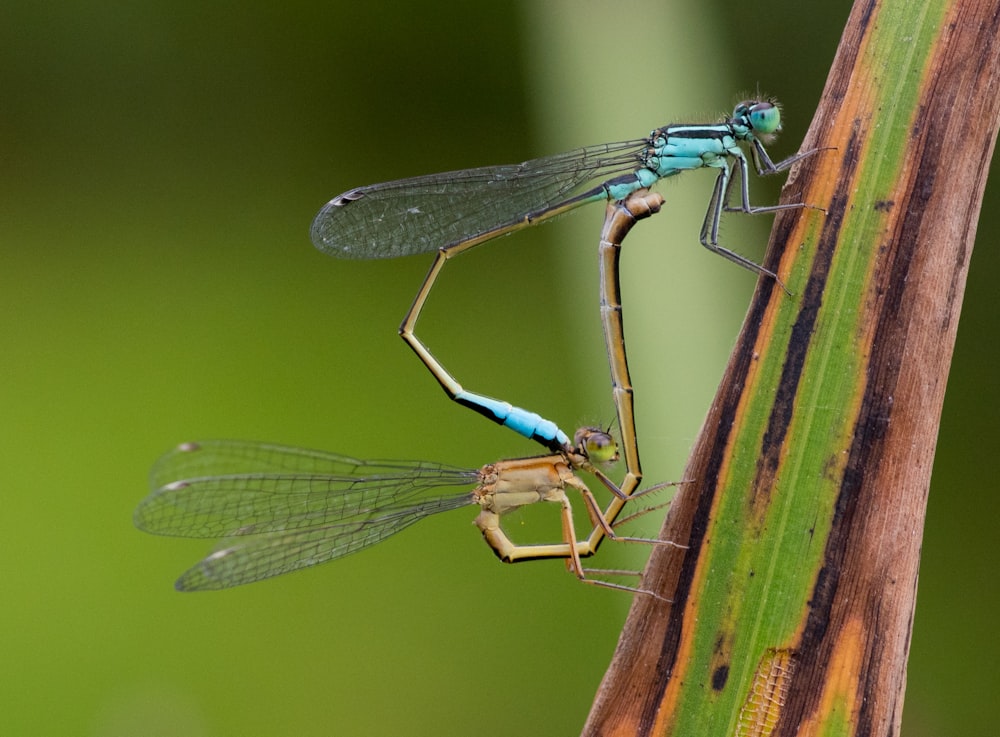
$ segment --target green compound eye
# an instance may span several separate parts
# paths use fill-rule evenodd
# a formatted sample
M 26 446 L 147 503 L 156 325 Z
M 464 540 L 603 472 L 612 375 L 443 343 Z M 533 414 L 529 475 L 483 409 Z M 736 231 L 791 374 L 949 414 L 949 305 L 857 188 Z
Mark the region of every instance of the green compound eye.
M 618 447 L 616 442 L 610 434 L 596 428 L 581 428 L 576 434 L 577 447 L 585 454 L 590 461 L 599 464 L 611 463 L 618 460 Z
M 758 102 L 752 104 L 747 112 L 747 118 L 753 130 L 765 135 L 777 132 L 781 129 L 780 110 L 777 106 L 770 102 Z

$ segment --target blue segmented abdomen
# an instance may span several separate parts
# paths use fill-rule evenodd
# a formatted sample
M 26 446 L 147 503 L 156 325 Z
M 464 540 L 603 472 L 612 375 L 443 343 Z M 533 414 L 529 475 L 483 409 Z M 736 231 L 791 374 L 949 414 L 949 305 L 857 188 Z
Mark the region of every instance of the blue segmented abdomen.
M 456 401 L 477 411 L 502 425 L 511 429 L 527 438 L 541 443 L 554 450 L 561 450 L 572 446 L 568 437 L 555 423 L 542 417 L 536 413 L 514 406 L 509 403 L 474 393 L 462 391 L 455 395 Z

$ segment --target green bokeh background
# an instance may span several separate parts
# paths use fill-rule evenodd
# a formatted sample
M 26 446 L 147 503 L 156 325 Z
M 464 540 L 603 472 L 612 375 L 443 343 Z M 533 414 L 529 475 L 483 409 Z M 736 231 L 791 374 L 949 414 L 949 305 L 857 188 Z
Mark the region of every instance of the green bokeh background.
M 617 638 L 629 597 L 578 585 L 557 562 L 504 566 L 495 561 L 462 511 L 427 521 L 375 549 L 314 570 L 223 593 L 182 596 L 171 589 L 173 578 L 207 551 L 210 543 L 153 538 L 133 530 L 130 517 L 153 459 L 179 441 L 202 437 L 244 437 L 332 449 L 360 456 L 425 458 L 472 466 L 536 449 L 449 402 L 394 333 L 430 261 L 337 262 L 310 247 L 307 224 L 327 198 L 358 184 L 451 168 L 513 161 L 598 141 L 638 137 L 656 125 L 724 113 L 744 90 L 780 95 L 788 123 L 773 155 L 790 155 L 804 135 L 850 6 L 844 1 L 819 5 L 780 0 L 734 16 L 723 3 L 526 2 L 520 3 L 7 3 L 0 11 L 0 470 L 3 605 L 0 609 L 0 735 L 550 735 L 578 733 Z M 991 180 L 971 271 L 931 491 L 904 722 L 906 736 L 988 734 L 993 724 L 981 695 L 998 693 L 993 527 L 999 501 L 987 461 L 996 451 L 997 275 L 998 190 Z M 595 246 L 602 212 L 598 207 L 470 254 L 448 266 L 419 332 L 466 386 L 539 410 L 567 428 L 613 418 L 597 316 Z M 754 279 L 696 247 L 696 234 L 712 177 L 666 186 L 667 213 L 635 230 L 624 267 L 626 313 L 646 470 L 652 480 L 678 477 L 745 310 Z M 758 258 L 770 222 L 730 216 L 724 225 L 727 242 Z M 608 547 L 604 565 L 641 565 L 642 550 Z M 527 534 L 556 521 L 542 510 L 519 521 Z M 755 184 L 758 201 L 773 199 L 780 183 Z

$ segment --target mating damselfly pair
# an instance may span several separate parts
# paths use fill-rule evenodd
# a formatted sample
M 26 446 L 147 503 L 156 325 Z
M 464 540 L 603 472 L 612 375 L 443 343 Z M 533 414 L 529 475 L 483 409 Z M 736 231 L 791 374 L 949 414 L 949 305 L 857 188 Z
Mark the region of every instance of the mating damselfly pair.
M 632 540 L 613 531 L 625 503 L 638 496 L 642 477 L 624 338 L 619 277 L 620 246 L 633 223 L 658 211 L 664 199 L 647 190 L 660 179 L 705 166 L 719 170 L 698 240 L 708 249 L 752 271 L 774 279 L 775 275 L 718 243 L 719 221 L 724 210 L 752 214 L 806 207 L 802 202 L 759 207 L 750 204 L 746 145 L 758 175 L 781 172 L 817 150 L 808 150 L 774 164 L 763 146 L 780 128 L 780 110 L 772 101 L 746 101 L 720 124 L 670 124 L 642 139 L 588 147 L 511 166 L 487 167 L 418 177 L 353 189 L 331 200 L 316 216 L 310 233 L 319 250 L 341 258 L 390 258 L 436 251 L 435 260 L 400 327 L 400 333 L 452 399 L 546 447 L 548 455 L 495 462 L 474 471 L 425 462 L 363 461 L 330 453 L 255 442 L 211 441 L 184 444 L 162 458 L 152 470 L 152 491 L 135 512 L 139 528 L 158 534 L 222 539 L 215 551 L 181 577 L 176 585 L 182 590 L 215 589 L 252 582 L 340 557 L 375 544 L 430 514 L 470 505 L 481 507 L 476 523 L 490 546 L 504 562 L 543 558 L 565 558 L 576 577 L 596 584 L 639 591 L 587 576 L 580 559 L 592 555 L 604 538 Z M 597 467 L 618 458 L 617 445 L 607 432 L 593 428 L 579 429 L 572 440 L 555 423 L 508 403 L 465 390 L 415 335 L 416 321 L 445 263 L 452 257 L 489 240 L 547 220 L 582 205 L 602 200 L 609 202 L 601 242 L 600 305 L 626 470 L 622 484 L 615 484 Z M 502 516 L 515 509 L 545 500 L 561 506 L 562 542 L 546 545 L 516 545 L 501 528 Z M 581 493 L 593 530 L 586 538 L 578 540 L 566 489 Z M 592 473 L 613 495 L 603 511 L 577 471 Z M 472 491 L 441 493 L 440 488 L 475 486 Z M 739 187 L 739 202 L 730 202 L 733 186 Z

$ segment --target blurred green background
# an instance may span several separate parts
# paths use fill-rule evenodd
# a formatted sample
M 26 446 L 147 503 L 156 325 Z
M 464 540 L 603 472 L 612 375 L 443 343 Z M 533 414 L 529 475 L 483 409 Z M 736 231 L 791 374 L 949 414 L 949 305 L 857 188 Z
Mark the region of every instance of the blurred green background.
M 449 402 L 395 333 L 431 259 L 340 263 L 314 250 L 307 226 L 324 201 L 352 186 L 432 171 L 514 161 L 590 143 L 637 137 L 666 122 L 717 118 L 748 90 L 778 95 L 786 108 L 785 134 L 770 150 L 776 158 L 792 154 L 803 137 L 850 6 L 845 0 L 818 5 L 779 0 L 735 16 L 725 3 L 568 2 L 504 3 L 6 3 L 0 10 L 0 371 L 3 606 L 0 610 L 0 735 L 568 735 L 578 733 L 615 643 L 630 597 L 577 584 L 558 562 L 499 566 L 463 511 L 426 521 L 379 547 L 328 566 L 219 594 L 180 595 L 171 584 L 211 543 L 149 537 L 131 527 L 153 459 L 178 442 L 206 436 L 273 440 L 364 456 L 422 458 L 472 466 L 538 449 Z M 906 737 L 990 733 L 984 694 L 997 693 L 993 529 L 999 496 L 985 460 L 997 450 L 997 250 L 1000 192 L 990 182 L 950 382 L 930 501 L 904 719 Z M 614 418 L 597 316 L 596 241 L 603 212 L 598 207 L 479 250 L 448 265 L 418 332 L 466 386 L 535 409 L 571 428 Z M 635 230 L 625 262 L 625 306 L 647 479 L 678 477 L 742 319 L 754 278 L 698 247 L 696 238 L 712 177 L 692 175 L 666 187 L 666 213 Z M 724 223 L 726 243 L 758 259 L 771 221 L 730 216 Z M 641 566 L 643 551 L 607 545 L 601 564 Z M 558 530 L 553 512 L 525 517 L 522 526 Z M 755 183 L 758 202 L 773 199 L 781 182 Z

